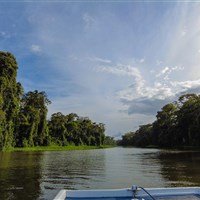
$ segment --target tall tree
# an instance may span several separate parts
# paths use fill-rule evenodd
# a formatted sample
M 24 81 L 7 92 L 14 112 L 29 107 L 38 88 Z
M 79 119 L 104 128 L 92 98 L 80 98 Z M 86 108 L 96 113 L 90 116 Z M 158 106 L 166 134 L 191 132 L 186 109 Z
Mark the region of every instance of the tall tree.
M 62 113 L 58 112 L 59 113 L 54 113 L 48 123 L 49 129 L 49 134 L 53 143 L 61 145 L 75 144 L 76 145 L 92 145 L 97 146 L 103 144 L 105 136 L 104 131 L 105 133 L 105 129 L 103 124 L 97 124 L 91 121 L 89 118 L 85 117 L 80 117 L 76 114 L 75 113 L 71 113 L 67 115 L 63 115 Z
M 66 129 L 67 120 L 68 122 L 67 116 L 63 115 L 61 112 L 57 112 L 57 113 L 52 114 L 51 118 L 48 122 L 49 132 L 49 134 L 51 138 L 51 143 L 61 145 L 67 145 L 69 140 L 70 140 L 67 128 Z
M 19 131 L 18 135 L 19 137 L 19 146 L 31 146 L 46 145 L 48 141 L 48 136 L 47 115 L 47 105 L 51 103 L 47 96 L 45 92 L 38 92 L 37 90 L 33 91 L 31 91 L 26 94 L 22 97 L 21 104 L 21 112 L 20 110 L 21 119 Z
M 182 138 L 184 146 L 185 145 L 200 146 L 200 95 L 194 94 L 187 94 L 181 96 L 178 101 L 179 110 L 177 114 L 178 114 L 178 124 L 180 128 L 182 133 Z
M 178 142 L 178 139 L 176 138 L 175 129 L 177 120 L 177 116 L 176 114 L 177 108 L 175 104 L 171 103 L 166 105 L 160 110 L 162 111 L 157 112 L 157 119 L 153 124 L 153 137 L 154 143 L 155 145 L 164 146 L 171 146 L 176 145 L 174 144 Z
M 152 134 L 153 128 L 152 124 L 148 124 L 146 125 L 141 125 L 137 131 L 135 133 L 133 142 L 135 143 L 132 143 L 136 146 L 145 147 L 152 144 Z
M 18 68 L 17 62 L 15 58 L 11 53 L 1 52 L 0 53 L 0 149 L 7 148 L 11 147 L 15 145 L 15 136 L 14 134 L 16 126 L 16 123 L 19 111 L 20 105 L 20 96 L 22 95 L 23 91 L 21 84 L 16 81 L 17 72 Z
M 127 146 L 133 146 L 134 144 L 134 142 L 135 132 L 127 132 L 129 133 L 124 133 L 126 134 L 122 135 L 122 140 L 120 141 L 120 145 Z

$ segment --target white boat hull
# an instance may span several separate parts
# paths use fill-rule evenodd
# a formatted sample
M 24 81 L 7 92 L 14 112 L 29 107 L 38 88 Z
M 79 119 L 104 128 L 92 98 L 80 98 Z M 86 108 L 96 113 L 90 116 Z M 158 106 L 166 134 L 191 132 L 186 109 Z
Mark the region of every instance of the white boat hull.
M 69 200 L 75 199 L 73 200 L 80 199 L 78 200 L 84 199 L 82 200 L 90 199 L 101 200 L 99 199 L 108 200 L 113 200 L 117 199 L 132 200 L 161 199 L 159 200 L 170 199 L 182 199 L 187 200 L 185 199 L 196 200 L 200 200 L 200 187 L 185 187 L 181 188 L 145 188 L 145 190 L 139 188 L 135 191 L 134 192 L 133 188 L 105 190 L 61 190 L 54 199 L 55 200 L 66 200 L 71 199 Z M 145 192 L 146 189 L 148 193 Z

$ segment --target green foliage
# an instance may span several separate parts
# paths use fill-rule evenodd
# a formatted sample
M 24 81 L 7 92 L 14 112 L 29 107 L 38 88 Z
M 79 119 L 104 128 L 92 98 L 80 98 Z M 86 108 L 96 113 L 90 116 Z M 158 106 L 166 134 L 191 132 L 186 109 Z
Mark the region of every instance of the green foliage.
M 127 146 L 132 146 L 134 143 L 134 138 L 135 132 L 129 132 L 127 133 L 122 136 L 122 141 L 119 142 L 120 145 Z
M 87 145 L 83 146 L 85 145 L 79 146 L 72 145 L 64 146 L 53 145 L 51 146 L 45 146 L 29 147 L 22 147 L 24 148 L 18 147 L 11 149 L 11 151 L 25 151 L 23 152 L 30 151 L 64 151 L 77 150 L 81 150 L 98 149 L 107 148 L 111 148 L 111 146 L 89 146 Z
M 200 95 L 194 94 L 188 94 L 180 97 L 178 102 L 179 108 L 177 115 L 179 130 L 181 130 L 182 134 L 182 142 L 184 145 L 195 146 L 200 146 Z
M 20 99 L 23 90 L 21 84 L 16 82 L 17 70 L 18 68 L 17 63 L 15 58 L 11 53 L 1 52 L 0 53 L 0 149 L 10 148 L 11 147 L 15 145 L 14 135 L 14 131 L 16 127 L 16 123 L 20 107 Z
M 79 117 L 77 114 L 73 113 L 67 114 L 69 115 L 64 115 L 60 112 L 52 114 L 51 118 L 48 123 L 49 131 L 49 135 L 53 143 L 55 144 L 64 146 L 73 144 L 77 146 L 82 145 L 96 146 L 100 146 L 104 142 L 105 134 L 104 136 L 105 129 L 103 124 L 98 124 L 94 123 L 88 118 Z
M 157 112 L 156 119 L 152 124 L 141 126 L 136 132 L 128 133 L 122 136 L 121 145 L 131 145 L 145 147 L 143 146 L 154 145 L 161 147 L 165 147 L 188 146 L 200 146 L 200 95 L 194 94 L 187 94 L 180 97 L 177 102 L 171 103 L 164 106 L 161 111 Z
M 47 106 L 51 103 L 45 92 L 34 91 L 30 91 L 25 94 L 24 95 L 22 85 L 16 81 L 18 66 L 15 57 L 10 53 L 0 52 L 0 150 L 11 149 L 14 147 L 24 147 L 28 148 L 37 146 L 58 145 L 62 146 L 73 145 L 80 146 L 78 145 L 100 146 L 104 144 L 105 136 L 105 129 L 104 124 L 97 124 L 89 119 L 80 117 L 75 113 L 71 113 L 66 116 L 59 112 L 52 115 L 50 120 L 47 122 Z
M 137 146 L 144 147 L 150 145 L 151 145 L 152 141 L 152 124 L 146 124 L 148 125 L 143 125 L 139 127 L 139 129 L 135 132 L 129 132 L 125 134 L 122 136 L 122 140 L 118 142 L 119 145 L 126 146 Z
M 139 127 L 139 129 L 135 132 L 134 139 L 134 145 L 137 146 L 143 147 L 148 146 L 152 144 L 152 134 L 153 128 L 152 124 L 146 124 L 148 125 L 143 125 Z
M 113 138 L 115 137 L 107 136 L 106 135 L 104 142 L 105 145 L 109 145 L 113 146 L 117 145 L 117 143 L 115 139 Z
M 22 85 L 16 81 L 18 66 L 15 57 L 10 53 L 0 51 L 0 150 L 11 149 L 16 146 L 21 147 L 25 147 L 44 146 L 54 144 L 63 146 L 70 145 L 77 145 L 100 146 L 104 144 L 114 144 L 115 140 L 111 137 L 105 136 L 105 125 L 101 123 L 99 124 L 93 122 L 88 118 L 79 117 L 76 113 L 72 113 L 65 115 L 59 112 L 52 115 L 50 120 L 47 122 L 47 106 L 51 103 L 45 92 L 31 91 L 24 94 Z M 196 94 L 185 94 L 180 97 L 177 102 L 171 103 L 166 105 L 157 113 L 155 121 L 151 124 L 140 126 L 138 130 L 134 132 L 129 132 L 122 136 L 121 145 L 132 145 L 144 147 L 150 145 L 154 145 L 162 147 L 189 146 L 200 146 L 200 95 Z
M 50 102 L 51 103 L 47 96 L 45 92 L 39 92 L 36 90 L 33 92 L 29 92 L 22 97 L 21 102 L 21 107 L 20 111 L 19 116 L 21 116 L 18 121 L 19 125 L 17 133 L 17 146 L 31 146 L 29 147 L 46 145 L 47 143 L 48 134 L 47 119 L 47 106 Z
M 179 139 L 176 134 L 177 114 L 176 115 L 177 110 L 176 106 L 173 104 L 171 103 L 166 105 L 160 110 L 162 111 L 157 112 L 157 119 L 153 124 L 153 141 L 154 145 L 163 146 L 173 146 L 178 145 Z

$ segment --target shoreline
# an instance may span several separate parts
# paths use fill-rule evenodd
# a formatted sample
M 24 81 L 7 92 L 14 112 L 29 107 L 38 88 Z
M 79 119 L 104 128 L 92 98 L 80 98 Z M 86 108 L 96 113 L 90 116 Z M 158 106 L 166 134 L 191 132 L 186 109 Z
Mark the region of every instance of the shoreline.
M 18 147 L 11 149 L 4 150 L 4 152 L 20 152 L 24 151 L 22 152 L 33 151 L 63 151 L 80 150 L 85 150 L 96 149 L 100 149 L 111 148 L 115 146 L 104 145 L 100 146 L 85 146 L 87 145 L 80 146 L 76 146 L 70 145 L 68 146 L 44 146 L 28 147 Z

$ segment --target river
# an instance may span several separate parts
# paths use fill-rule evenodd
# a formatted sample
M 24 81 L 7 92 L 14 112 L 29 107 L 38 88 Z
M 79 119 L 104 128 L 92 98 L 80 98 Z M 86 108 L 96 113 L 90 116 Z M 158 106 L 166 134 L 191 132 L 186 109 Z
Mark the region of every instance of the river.
M 0 200 L 11 200 L 15 199 L 20 200 L 51 200 L 57 193 L 61 189 L 106 189 L 131 187 L 133 183 L 145 187 L 165 187 L 188 186 L 200 186 L 200 151 L 189 151 L 167 150 L 152 149 L 130 148 L 124 148 L 119 147 L 115 148 L 78 151 L 55 151 L 33 152 L 0 152 Z

